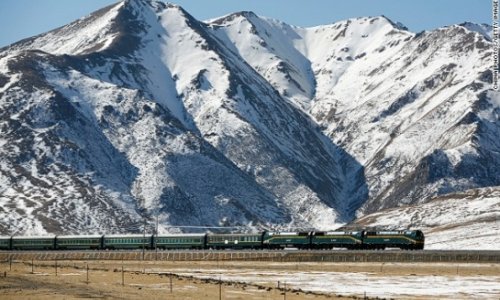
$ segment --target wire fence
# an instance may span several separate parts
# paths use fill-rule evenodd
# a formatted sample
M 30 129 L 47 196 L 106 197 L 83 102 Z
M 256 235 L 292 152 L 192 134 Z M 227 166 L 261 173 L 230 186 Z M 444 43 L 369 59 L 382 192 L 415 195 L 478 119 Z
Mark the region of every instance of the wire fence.
M 460 262 L 483 263 L 500 263 L 500 251 L 380 251 L 355 251 L 351 252 L 345 251 L 318 252 L 312 251 L 208 251 L 199 250 L 197 251 L 146 251 L 144 254 L 140 251 L 51 251 L 37 252 L 33 251 L 27 252 L 0 252 L 0 261 L 6 262 L 13 260 L 29 260 L 34 259 L 39 261 L 48 260 L 104 260 L 167 261 L 259 261 L 282 262 Z

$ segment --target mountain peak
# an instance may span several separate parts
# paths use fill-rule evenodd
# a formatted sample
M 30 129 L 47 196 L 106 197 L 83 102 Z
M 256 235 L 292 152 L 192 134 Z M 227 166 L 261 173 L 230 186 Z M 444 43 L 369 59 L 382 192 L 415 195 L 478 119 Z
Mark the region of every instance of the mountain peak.
M 247 18 L 251 18 L 258 17 L 254 12 L 250 11 L 239 11 L 241 12 L 236 12 L 232 14 L 235 16 L 241 16 Z
M 470 22 L 464 22 L 460 24 L 457 26 L 461 26 L 471 31 L 477 32 L 482 35 L 488 40 L 491 41 L 492 39 L 493 32 L 493 28 L 491 25 L 483 23 L 481 24 Z
M 247 20 L 250 21 L 255 18 L 259 18 L 254 12 L 250 11 L 239 11 L 241 12 L 237 12 L 226 15 L 212 20 L 208 20 L 208 24 L 209 23 L 217 25 L 221 25 L 226 24 L 233 21 L 238 18 L 242 18 Z
M 379 16 L 384 19 L 390 23 L 391 25 L 397 29 L 407 31 L 409 30 L 405 25 L 400 22 L 395 22 L 393 21 L 389 18 L 384 15 Z
M 91 52 L 99 52 L 109 47 L 119 33 L 115 32 L 114 21 L 120 14 L 127 2 L 134 0 L 126 0 L 128 1 L 119 2 L 96 11 L 67 25 L 33 37 L 25 39 L 10 45 L 9 49 L 14 50 L 21 49 L 25 50 L 34 49 L 57 55 L 64 54 L 69 54 L 73 55 Z
M 187 16 L 189 14 L 179 5 L 174 3 L 155 0 L 124 0 L 124 6 L 132 9 L 133 10 L 137 9 L 141 11 L 142 10 L 147 9 L 151 10 L 155 13 L 160 13 L 168 9 L 178 10 Z
M 321 25 L 313 28 L 322 28 L 330 27 L 337 28 L 342 27 L 347 28 L 349 27 L 353 30 L 357 32 L 363 31 L 372 32 L 384 28 L 384 31 L 389 30 L 387 31 L 395 30 L 404 31 L 408 31 L 408 28 L 399 22 L 395 22 L 383 15 L 378 16 L 367 16 L 347 19 L 338 21 L 334 23 L 327 25 Z
M 141 10 L 145 8 L 150 9 L 152 9 L 157 13 L 162 11 L 168 7 L 172 7 L 177 6 L 177 5 L 155 0 L 124 0 L 124 6 L 133 10 L 135 9 L 139 9 Z

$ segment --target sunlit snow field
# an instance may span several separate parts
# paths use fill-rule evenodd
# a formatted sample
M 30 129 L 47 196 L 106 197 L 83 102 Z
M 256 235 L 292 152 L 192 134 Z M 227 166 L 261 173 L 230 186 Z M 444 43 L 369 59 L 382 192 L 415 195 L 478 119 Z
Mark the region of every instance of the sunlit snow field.
M 420 297 L 427 299 L 498 299 L 500 295 L 500 276 L 465 276 L 455 275 L 451 276 L 431 275 L 417 275 L 413 274 L 397 276 L 362 272 L 294 271 L 259 271 L 248 269 L 222 269 L 199 269 L 177 269 L 169 271 L 180 275 L 206 279 L 220 279 L 224 281 L 232 281 L 263 285 L 269 284 L 286 283 L 289 289 L 300 289 L 304 291 L 322 292 L 348 296 L 362 296 L 366 293 L 368 297 L 385 297 L 401 299 Z

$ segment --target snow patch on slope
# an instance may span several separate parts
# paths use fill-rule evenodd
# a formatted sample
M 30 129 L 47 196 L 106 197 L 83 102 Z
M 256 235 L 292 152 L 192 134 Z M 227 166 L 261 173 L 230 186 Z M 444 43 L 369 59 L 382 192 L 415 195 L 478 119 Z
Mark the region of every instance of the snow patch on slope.
M 361 226 L 370 226 L 389 229 L 416 228 L 423 230 L 426 238 L 425 249 L 465 249 L 500 250 L 500 222 L 500 191 L 499 187 L 470 190 L 463 193 L 451 194 L 438 197 L 424 204 L 385 210 L 364 216 L 354 223 Z

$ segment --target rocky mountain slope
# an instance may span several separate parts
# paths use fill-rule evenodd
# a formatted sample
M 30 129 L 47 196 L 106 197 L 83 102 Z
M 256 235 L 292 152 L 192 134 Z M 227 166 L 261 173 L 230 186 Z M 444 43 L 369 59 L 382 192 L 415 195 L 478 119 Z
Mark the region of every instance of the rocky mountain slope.
M 489 92 L 491 79 L 491 47 L 483 34 L 468 30 L 470 23 L 414 34 L 384 17 L 352 19 L 326 26 L 311 28 L 296 28 L 278 21 L 260 18 L 250 13 L 232 15 L 212 22 L 219 32 L 233 43 L 241 55 L 286 98 L 309 113 L 333 142 L 355 158 L 364 169 L 369 192 L 368 200 L 362 204 L 358 212 L 372 212 L 382 208 L 425 201 L 432 195 L 483 186 L 497 185 L 500 180 L 498 147 L 499 125 L 497 95 Z M 345 171 L 355 173 L 357 169 L 348 165 Z M 358 209 L 356 201 L 351 201 L 353 210 Z
M 352 19 L 325 26 L 299 28 L 245 11 L 205 22 L 197 21 L 179 6 L 160 2 L 127 0 L 103 9 L 63 27 L 0 49 L 0 174 L 0 233 L 136 232 L 145 218 L 150 225 L 158 215 L 163 231 L 172 231 L 171 225 L 242 226 L 246 228 L 332 228 L 381 209 L 428 202 L 433 196 L 500 185 L 499 96 L 490 90 L 492 45 L 487 35 L 468 23 L 416 34 L 382 16 Z
M 354 222 L 351 226 L 386 228 L 392 229 L 419 228 L 425 232 L 426 238 L 426 249 L 483 249 L 498 250 L 500 241 L 500 200 L 500 187 L 495 187 L 472 189 L 465 192 L 453 193 L 435 197 L 426 203 L 419 205 L 388 209 L 364 216 Z

